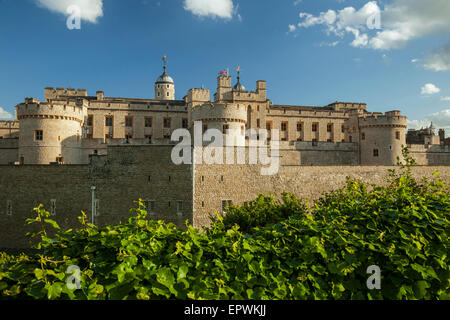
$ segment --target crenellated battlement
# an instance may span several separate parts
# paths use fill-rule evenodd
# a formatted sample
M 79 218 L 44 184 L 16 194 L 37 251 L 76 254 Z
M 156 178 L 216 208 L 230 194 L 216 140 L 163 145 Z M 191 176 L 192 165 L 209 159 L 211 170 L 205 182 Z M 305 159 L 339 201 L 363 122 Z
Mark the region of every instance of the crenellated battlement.
M 46 87 L 45 90 L 45 100 L 47 101 L 55 99 L 59 97 L 86 97 L 88 96 L 87 91 L 86 89 L 80 89 L 76 90 L 72 88 L 60 88 Z
M 19 129 L 19 121 L 11 120 L 0 120 L 0 129 Z
M 85 113 L 85 108 L 84 104 L 80 104 L 76 102 L 59 101 L 55 101 L 51 104 L 47 103 L 42 103 L 38 100 L 33 98 L 27 98 L 24 103 L 16 106 L 16 112 L 18 121 L 29 118 L 56 119 L 65 120 L 71 120 L 76 121 L 82 123 L 84 120 Z
M 247 111 L 245 105 L 233 104 L 207 103 L 201 105 L 195 106 L 192 110 L 192 121 L 198 121 L 202 120 L 205 121 L 230 121 L 246 123 L 247 119 Z
M 186 98 L 186 102 L 195 104 L 201 102 L 199 103 L 209 102 L 211 98 L 211 95 L 210 90 L 202 88 L 201 89 L 197 88 L 193 88 L 195 89 L 190 89 Z
M 407 116 L 402 116 L 400 111 L 395 110 L 395 111 L 386 112 L 385 114 L 376 112 L 372 113 L 366 113 L 361 117 L 359 118 L 360 128 L 371 127 L 396 127 L 407 128 Z

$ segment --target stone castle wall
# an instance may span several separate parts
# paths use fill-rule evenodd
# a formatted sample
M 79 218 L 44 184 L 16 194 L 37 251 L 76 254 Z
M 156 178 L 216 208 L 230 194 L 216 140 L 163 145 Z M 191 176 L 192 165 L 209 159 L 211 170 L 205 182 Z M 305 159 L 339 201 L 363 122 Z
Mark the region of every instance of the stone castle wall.
M 108 156 L 93 157 L 91 165 L 75 165 L 53 166 L 44 165 L 0 166 L 0 248 L 25 248 L 29 246 L 24 234 L 31 229 L 24 226 L 26 219 L 31 217 L 31 209 L 41 203 L 50 211 L 52 200 L 56 200 L 56 214 L 53 218 L 64 228 L 77 228 L 79 224 L 77 219 L 83 210 L 91 220 L 91 186 L 96 186 L 95 198 L 98 199 L 98 210 L 99 216 L 94 219 L 97 225 L 116 224 L 129 218 L 129 209 L 135 207 L 134 201 L 140 199 L 154 201 L 155 210 L 150 219 L 164 219 L 169 222 L 174 222 L 181 228 L 187 219 L 192 223 L 192 171 L 190 165 L 174 166 L 170 160 L 170 146 L 130 147 L 109 147 Z M 177 202 L 182 200 L 183 212 L 178 214 Z M 8 204 L 10 204 L 12 214 L 8 215 Z
M 290 192 L 300 198 L 307 199 L 307 198 L 316 199 L 320 197 L 323 192 L 328 192 L 345 186 L 346 177 L 359 179 L 367 183 L 380 184 L 385 184 L 385 179 L 388 174 L 388 170 L 395 167 L 376 166 L 282 166 L 278 174 L 271 176 L 263 176 L 260 172 L 261 166 L 255 165 L 196 165 L 195 172 L 194 210 L 194 227 L 209 225 L 209 215 L 215 212 L 221 212 L 223 200 L 230 200 L 235 204 L 241 205 L 245 202 L 252 201 L 260 194 L 274 194 L 276 198 L 280 198 L 281 193 L 285 191 Z M 427 177 L 431 178 L 434 171 L 438 170 L 443 180 L 448 184 L 450 183 L 450 167 L 445 166 L 441 167 L 414 167 L 413 172 L 416 177 Z

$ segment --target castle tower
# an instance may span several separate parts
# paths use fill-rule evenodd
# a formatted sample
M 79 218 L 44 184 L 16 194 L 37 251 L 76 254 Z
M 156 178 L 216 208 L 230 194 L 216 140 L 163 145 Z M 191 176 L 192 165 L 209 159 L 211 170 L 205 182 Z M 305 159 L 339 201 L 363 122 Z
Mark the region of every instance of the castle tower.
M 164 65 L 163 66 L 164 70 L 163 74 L 159 77 L 158 78 L 155 83 L 155 99 L 160 100 L 175 100 L 175 87 L 174 80 L 168 75 L 166 71 L 167 67 L 167 57 L 165 56 L 164 55 L 163 60 Z
M 38 99 L 27 98 L 23 104 L 19 104 L 16 108 L 17 116 L 20 124 L 19 147 L 19 162 L 22 164 L 47 164 L 54 163 L 77 164 L 81 163 L 82 157 L 81 139 L 82 137 L 82 126 L 87 113 L 87 100 L 79 98 L 74 101 L 69 101 L 65 99 L 56 99 L 49 103 L 41 103 Z
M 397 157 L 402 158 L 402 147 L 406 145 L 406 139 L 407 117 L 401 115 L 399 111 L 391 111 L 383 115 L 382 113 L 366 114 L 359 118 L 359 133 L 361 165 L 367 165 L 392 166 L 397 164 Z
M 231 81 L 231 77 L 227 75 L 220 75 L 217 79 L 217 92 L 214 96 L 214 101 L 219 102 L 224 100 L 225 93 L 226 94 L 232 91 Z

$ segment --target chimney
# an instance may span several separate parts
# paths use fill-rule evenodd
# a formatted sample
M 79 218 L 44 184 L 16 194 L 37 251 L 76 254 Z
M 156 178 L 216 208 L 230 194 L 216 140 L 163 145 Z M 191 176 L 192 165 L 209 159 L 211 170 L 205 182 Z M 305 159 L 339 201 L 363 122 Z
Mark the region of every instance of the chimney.
M 102 91 L 97 91 L 97 100 L 101 101 L 102 100 L 104 99 L 104 92 Z

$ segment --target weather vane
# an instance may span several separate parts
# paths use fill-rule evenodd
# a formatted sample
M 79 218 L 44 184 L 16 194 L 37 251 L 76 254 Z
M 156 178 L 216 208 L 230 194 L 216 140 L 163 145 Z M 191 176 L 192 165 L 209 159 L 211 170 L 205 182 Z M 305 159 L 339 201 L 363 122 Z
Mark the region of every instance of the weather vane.
M 167 55 L 164 55 L 162 59 L 164 68 L 164 72 L 166 70 L 167 64 Z

